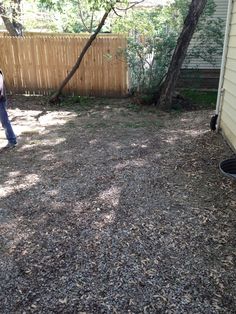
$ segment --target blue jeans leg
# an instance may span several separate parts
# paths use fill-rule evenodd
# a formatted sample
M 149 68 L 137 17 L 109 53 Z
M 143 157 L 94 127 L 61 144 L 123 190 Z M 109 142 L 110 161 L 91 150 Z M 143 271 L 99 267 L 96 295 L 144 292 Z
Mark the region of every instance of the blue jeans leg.
M 14 144 L 16 144 L 17 141 L 10 122 L 6 109 L 6 102 L 5 100 L 1 100 L 0 103 L 0 119 L 2 126 L 3 127 L 5 131 L 6 137 L 9 143 Z

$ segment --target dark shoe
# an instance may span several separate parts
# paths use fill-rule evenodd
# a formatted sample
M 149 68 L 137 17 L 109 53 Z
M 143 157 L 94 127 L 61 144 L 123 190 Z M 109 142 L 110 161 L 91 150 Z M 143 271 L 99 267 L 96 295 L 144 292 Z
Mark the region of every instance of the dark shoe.
M 3 146 L 2 150 L 7 150 L 12 149 L 16 147 L 17 143 L 12 143 L 8 142 L 8 143 L 4 148 Z

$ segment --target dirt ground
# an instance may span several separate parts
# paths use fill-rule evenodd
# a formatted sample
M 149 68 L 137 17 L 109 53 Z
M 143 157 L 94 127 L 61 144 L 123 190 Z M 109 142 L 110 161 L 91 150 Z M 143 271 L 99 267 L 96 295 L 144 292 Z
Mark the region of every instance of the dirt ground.
M 209 122 L 212 112 L 204 111 L 164 114 L 150 108 L 140 109 L 125 100 L 82 100 L 80 104 L 69 104 L 53 108 L 47 106 L 41 97 L 11 97 L 9 112 L 20 143 L 17 148 L 0 154 L 0 313 L 121 313 L 192 313 L 201 314 L 226 313 L 236 313 L 235 257 L 236 183 L 221 174 L 218 167 L 220 161 L 234 155 L 220 135 L 209 131 Z M 0 147 L 5 144 L 4 133 L 0 128 Z

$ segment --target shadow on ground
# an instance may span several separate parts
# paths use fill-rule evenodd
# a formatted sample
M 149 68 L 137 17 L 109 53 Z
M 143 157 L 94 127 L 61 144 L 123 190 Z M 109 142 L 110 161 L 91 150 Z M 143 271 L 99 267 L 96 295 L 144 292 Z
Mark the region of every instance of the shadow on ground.
M 0 226 L 1 230 L 0 245 L 1 258 L 0 289 L 0 313 L 234 313 L 235 309 L 235 235 L 235 183 L 220 175 L 217 164 L 232 153 L 219 135 L 208 132 L 208 124 L 211 112 L 205 111 L 166 115 L 156 112 L 136 112 L 122 101 L 113 100 L 92 106 L 87 110 L 52 110 L 48 107 L 41 111 L 39 106 L 22 109 L 13 99 L 13 107 L 10 112 L 19 137 L 19 145 L 17 149 L 0 155 Z

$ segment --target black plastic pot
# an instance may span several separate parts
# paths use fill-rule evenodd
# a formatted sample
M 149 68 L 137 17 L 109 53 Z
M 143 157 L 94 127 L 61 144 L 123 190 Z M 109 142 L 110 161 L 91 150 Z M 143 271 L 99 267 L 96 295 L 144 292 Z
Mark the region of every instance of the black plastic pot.
M 219 165 L 219 167 L 221 171 L 224 175 L 233 179 L 236 180 L 236 158 L 232 158 L 234 159 L 229 159 L 222 161 Z

